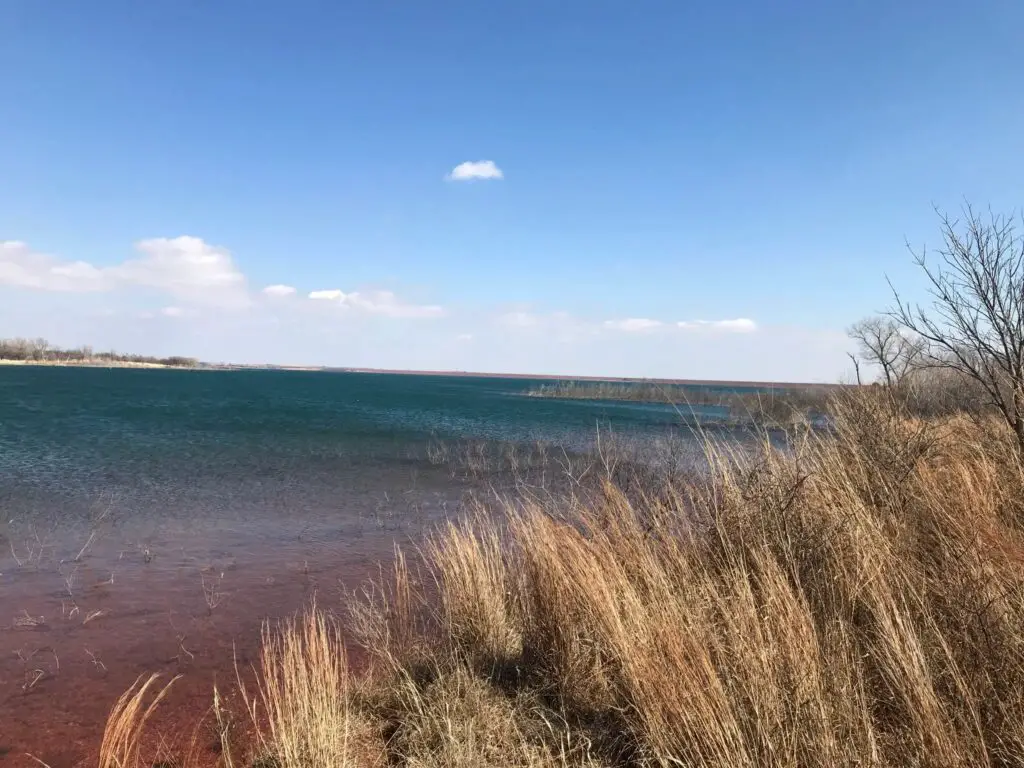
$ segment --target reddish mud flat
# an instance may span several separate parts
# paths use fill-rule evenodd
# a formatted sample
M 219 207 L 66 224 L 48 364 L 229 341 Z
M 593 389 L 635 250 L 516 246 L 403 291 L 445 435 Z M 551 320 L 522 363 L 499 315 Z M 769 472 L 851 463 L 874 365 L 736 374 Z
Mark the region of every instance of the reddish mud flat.
M 334 530 L 320 525 L 283 537 L 243 530 L 165 531 L 140 543 L 121 537 L 95 542 L 77 563 L 72 560 L 79 546 L 53 544 L 48 551 L 0 543 L 0 765 L 38 766 L 38 760 L 53 768 L 95 765 L 105 721 L 114 702 L 141 675 L 159 673 L 163 682 L 180 675 L 148 727 L 150 755 L 166 744 L 160 759 L 179 762 L 192 744 L 192 763 L 215 764 L 219 744 L 210 715 L 214 684 L 218 685 L 228 710 L 244 725 L 245 711 L 239 698 L 235 663 L 251 684 L 251 667 L 258 659 L 262 622 L 295 614 L 315 598 L 320 607 L 342 610 L 345 591 L 357 589 L 379 573 L 379 564 L 391 562 L 394 543 L 422 536 L 423 525 L 434 523 L 456 505 L 437 503 L 416 529 L 369 523 L 361 529 Z

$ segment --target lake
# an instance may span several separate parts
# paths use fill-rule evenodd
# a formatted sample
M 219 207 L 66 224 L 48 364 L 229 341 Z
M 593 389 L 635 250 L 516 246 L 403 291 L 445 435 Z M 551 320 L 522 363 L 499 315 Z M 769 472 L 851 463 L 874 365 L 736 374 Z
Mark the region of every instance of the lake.
M 462 512 L 469 503 L 495 493 L 503 476 L 472 471 L 458 461 L 460 447 L 503 446 L 496 452 L 518 463 L 541 451 L 554 472 L 565 459 L 591 450 L 599 434 L 642 459 L 670 444 L 701 456 L 701 446 L 674 407 L 657 404 L 545 399 L 526 396 L 537 380 L 449 376 L 259 370 L 203 371 L 11 366 L 0 368 L 0 718 L 0 757 L 30 752 L 53 768 L 81 764 L 96 748 L 108 708 L 139 674 L 181 675 L 158 724 L 167 733 L 207 710 L 214 680 L 232 679 L 235 659 L 247 666 L 256 656 L 262 622 L 293 613 L 314 596 L 322 606 L 341 608 L 343 594 L 359 587 L 391 559 L 396 542 L 412 549 L 433 526 Z M 438 461 L 437 446 L 455 446 Z
M 541 442 L 581 451 L 593 445 L 599 428 L 612 430 L 620 440 L 639 442 L 651 437 L 686 434 L 679 412 L 667 404 L 579 401 L 526 397 L 537 382 L 530 380 L 444 376 L 278 371 L 203 371 L 14 367 L 0 370 L 0 500 L 15 518 L 56 517 L 68 522 L 79 520 L 100 496 L 113 496 L 131 515 L 165 517 L 250 516 L 277 511 L 286 498 L 296 509 L 337 505 L 352 477 L 390 479 L 396 469 L 408 470 L 424 457 L 424 447 L 433 439 L 506 441 L 525 445 Z

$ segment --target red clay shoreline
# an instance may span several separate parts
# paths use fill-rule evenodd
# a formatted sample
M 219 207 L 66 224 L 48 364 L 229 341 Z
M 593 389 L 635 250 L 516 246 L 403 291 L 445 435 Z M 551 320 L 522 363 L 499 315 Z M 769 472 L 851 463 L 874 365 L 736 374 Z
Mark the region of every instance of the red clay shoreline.
M 419 468 L 413 481 L 389 475 L 364 492 L 349 491 L 340 504 L 321 508 L 291 507 L 288 515 L 257 509 L 246 522 L 200 518 L 166 521 L 141 517 L 118 525 L 97 525 L 90 534 L 76 529 L 41 531 L 41 539 L 33 538 L 28 529 L 0 532 L 0 766 L 38 766 L 40 761 L 51 768 L 94 767 L 107 716 L 116 699 L 141 675 L 160 674 L 162 684 L 178 678 L 146 733 L 145 755 L 179 764 L 194 747 L 191 766 L 218 766 L 218 745 L 208 722 L 215 684 L 236 720 L 247 711 L 239 699 L 238 672 L 250 686 L 252 665 L 258 660 L 263 625 L 297 614 L 314 599 L 324 609 L 344 616 L 346 597 L 379 577 L 400 545 L 415 558 L 415 544 L 437 525 L 461 513 L 473 482 L 451 477 L 444 468 Z M 346 635 L 351 667 L 361 670 L 365 658 Z M 394 498 L 381 510 L 378 495 L 390 490 Z

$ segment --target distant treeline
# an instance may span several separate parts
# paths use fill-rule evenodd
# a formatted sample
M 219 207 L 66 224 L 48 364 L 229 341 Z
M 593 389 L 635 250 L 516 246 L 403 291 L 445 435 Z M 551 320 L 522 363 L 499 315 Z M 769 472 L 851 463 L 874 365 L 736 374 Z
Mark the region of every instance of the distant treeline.
M 113 363 L 124 363 L 158 365 L 177 367 L 197 367 L 199 363 L 198 359 L 181 356 L 160 357 L 120 353 L 114 351 L 96 352 L 90 346 L 68 349 L 53 346 L 45 339 L 10 338 L 0 340 L 0 360 L 8 360 L 32 362 L 96 364 Z
M 719 407 L 728 409 L 728 422 L 787 424 L 814 418 L 826 412 L 829 398 L 835 390 L 834 386 L 815 385 L 778 387 L 737 388 L 639 382 L 629 383 L 563 381 L 536 387 L 529 391 L 530 396 L 573 399 L 608 400 L 672 404 L 684 410 L 687 406 L 700 407 Z

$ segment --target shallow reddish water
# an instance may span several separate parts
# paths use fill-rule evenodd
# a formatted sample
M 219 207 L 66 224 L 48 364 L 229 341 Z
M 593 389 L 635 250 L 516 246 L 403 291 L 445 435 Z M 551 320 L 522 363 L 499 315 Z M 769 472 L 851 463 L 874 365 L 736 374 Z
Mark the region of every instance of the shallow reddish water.
M 262 622 L 294 614 L 315 597 L 320 607 L 342 609 L 343 594 L 377 575 L 380 562 L 391 562 L 394 542 L 419 538 L 425 528 L 457 507 L 437 491 L 423 492 L 415 506 L 420 517 L 412 524 L 375 519 L 337 525 L 320 519 L 290 533 L 258 522 L 225 530 L 203 523 L 136 538 L 123 531 L 97 536 L 79 562 L 70 562 L 81 541 L 47 541 L 51 545 L 29 562 L 25 542 L 14 547 L 20 566 L 6 541 L 0 540 L 0 765 L 38 765 L 29 755 L 55 768 L 94 764 L 108 711 L 120 695 L 140 676 L 158 672 L 165 681 L 180 675 L 148 729 L 153 739 L 166 739 L 169 757 L 180 758 L 183 745 L 193 742 L 200 763 L 216 761 L 216 737 L 211 724 L 199 725 L 211 708 L 214 683 L 228 696 L 228 707 L 244 713 L 237 699 L 235 660 L 244 671 L 256 660 Z

